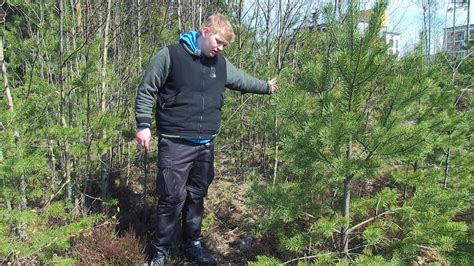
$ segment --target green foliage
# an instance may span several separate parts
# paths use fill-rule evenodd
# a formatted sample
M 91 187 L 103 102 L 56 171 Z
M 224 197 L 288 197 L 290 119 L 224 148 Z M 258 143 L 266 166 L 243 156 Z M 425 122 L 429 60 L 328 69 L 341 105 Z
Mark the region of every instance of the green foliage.
M 216 215 L 213 213 L 209 213 L 203 218 L 202 223 L 202 229 L 204 230 L 208 230 L 216 221 Z
M 6 256 L 12 253 L 17 255 L 20 260 L 25 258 L 36 259 L 43 262 L 48 262 L 55 260 L 71 264 L 73 260 L 60 256 L 65 254 L 71 247 L 71 240 L 84 230 L 91 228 L 94 224 L 102 220 L 101 215 L 92 215 L 84 217 L 78 217 L 72 214 L 72 206 L 61 201 L 58 202 L 54 202 L 40 212 L 32 210 L 19 211 L 0 209 L 0 246 L 0 256 Z
M 361 255 L 360 257 L 359 255 L 355 261 L 355 264 L 360 265 L 368 265 L 366 266 L 375 265 L 384 265 L 388 266 L 393 265 L 399 265 L 394 263 L 386 261 L 383 257 L 379 256 L 372 256 L 368 257 L 368 256 Z
M 264 256 L 257 256 L 256 259 L 258 260 L 248 262 L 248 265 L 253 266 L 259 266 L 261 265 L 266 266 L 275 265 L 279 265 L 282 263 L 277 259 L 272 257 Z
M 315 265 L 348 265 L 353 262 L 363 265 L 398 265 L 412 263 L 414 256 L 424 256 L 427 249 L 436 253 L 440 262 L 445 258 L 455 265 L 474 265 L 470 197 L 473 191 L 472 170 L 473 95 L 472 90 L 474 57 L 447 63 L 443 55 L 430 62 L 416 51 L 399 60 L 385 52 L 387 48 L 380 24 L 388 1 L 379 1 L 365 30 L 359 29 L 356 1 L 349 1 L 345 20 L 335 17 L 332 8 L 327 8 L 321 30 L 305 28 L 278 39 L 262 28 L 256 28 L 251 21 L 242 21 L 232 5 L 220 2 L 220 8 L 231 15 L 237 40 L 226 49 L 226 56 L 238 67 L 259 78 L 266 79 L 278 75 L 279 92 L 269 98 L 227 91 L 217 155 L 228 160 L 223 162 L 227 169 L 238 166 L 241 174 L 252 173 L 252 191 L 249 203 L 261 213 L 256 222 L 255 233 L 277 236 L 279 252 L 293 256 L 313 255 Z M 99 3 L 89 3 L 82 11 L 82 25 L 77 25 L 77 10 L 65 3 L 63 33 L 65 62 L 60 62 L 59 45 L 59 21 L 57 1 L 11 1 L 6 4 L 5 57 L 14 104 L 13 112 L 0 106 L 0 121 L 4 127 L 0 131 L 0 205 L 13 206 L 12 210 L 0 207 L 0 257 L 14 253 L 18 258 L 63 265 L 81 263 L 104 263 L 102 254 L 107 254 L 106 263 L 118 264 L 142 261 L 143 252 L 133 233 L 122 239 L 117 238 L 110 227 L 91 238 L 80 236 L 82 243 L 75 243 L 80 251 L 86 250 L 90 256 L 75 255 L 70 259 L 71 239 L 104 218 L 96 215 L 76 216 L 69 201 L 65 200 L 68 189 L 78 200 L 82 193 L 97 193 L 100 163 L 105 162 L 108 172 L 119 175 L 139 163 L 139 151 L 134 145 L 133 103 L 136 87 L 150 58 L 162 47 L 176 40 L 179 29 L 174 7 L 162 5 L 161 1 L 148 1 L 147 6 L 140 6 L 141 28 L 137 25 L 138 10 L 135 3 L 124 2 L 113 6 L 114 18 L 107 46 L 108 61 L 102 77 L 105 7 Z M 342 253 L 341 236 L 349 228 L 349 255 L 357 254 L 350 260 Z M 282 264 L 277 258 L 258 256 L 253 265 L 269 265 Z M 278 175 L 270 184 L 270 174 L 275 156 L 279 156 Z M 215 223 L 216 215 L 210 212 L 203 220 L 203 228 L 207 229 Z M 60 67 L 63 71 L 64 103 L 60 96 Z M 117 198 L 107 198 L 102 201 L 109 205 L 119 204 Z M 25 199 L 27 210 L 18 210 Z M 66 119 L 66 126 L 60 123 L 61 115 Z M 27 184 L 22 192 L 20 179 Z M 351 192 L 347 202 L 344 192 Z M 264 178 L 253 178 L 262 172 Z M 65 113 L 60 114 L 61 103 Z M 124 254 L 131 250 L 134 256 Z
M 63 266 L 69 265 L 74 266 L 72 265 L 77 265 L 78 263 L 74 258 L 70 258 L 58 256 L 59 255 L 54 254 L 52 259 L 51 262 L 52 264 L 57 265 L 65 265 Z
M 455 244 L 463 237 L 467 230 L 467 225 L 463 222 L 453 222 L 451 218 L 465 208 L 468 200 L 468 193 L 462 192 L 457 193 L 453 191 L 448 191 L 436 186 L 425 187 L 419 186 L 413 198 L 404 203 L 413 207 L 405 210 L 401 218 L 406 225 L 403 239 L 400 243 L 400 253 L 411 255 L 418 250 L 411 247 L 424 246 L 432 247 L 442 252 L 448 252 L 453 251 Z
M 447 81 L 439 78 L 449 75 L 442 64 L 429 64 L 420 54 L 409 55 L 399 61 L 386 53 L 386 46 L 380 34 L 380 20 L 386 3 L 381 1 L 375 10 L 367 29 L 361 32 L 356 25 L 357 12 L 353 9 L 348 10 L 348 18 L 342 23 L 337 22 L 331 13 L 327 13 L 328 23 L 323 32 L 314 33 L 301 53 L 298 69 L 282 70 L 281 82 L 288 89 L 277 96 L 278 112 L 285 125 L 281 130 L 284 163 L 276 185 L 267 187 L 253 186 L 254 195 L 251 202 L 266 211 L 257 224 L 258 230 L 276 232 L 282 248 L 303 255 L 303 250 L 342 252 L 344 248 L 339 241 L 345 230 L 350 230 L 350 241 L 365 243 L 354 247 L 349 242 L 349 249 L 366 254 L 359 259 L 361 264 L 389 264 L 399 261 L 398 253 L 408 262 L 412 256 L 420 253 L 423 246 L 434 248 L 444 255 L 455 250 L 456 246 L 465 241 L 467 227 L 464 222 L 453 220 L 456 215 L 467 208 L 469 184 L 465 183 L 466 177 L 473 174 L 450 171 L 452 189 L 442 189 L 443 169 L 429 166 L 443 164 L 448 146 L 451 152 L 450 165 L 460 170 L 469 164 L 459 154 L 464 152 L 468 132 L 472 127 L 467 126 L 465 116 L 454 109 L 452 105 L 459 93 L 455 88 L 445 86 Z M 350 199 L 346 201 L 344 184 L 349 184 Z M 425 169 L 411 168 L 422 163 Z M 451 134 L 446 134 L 447 129 L 455 127 Z M 351 210 L 345 218 L 345 208 Z M 375 252 L 387 257 L 376 256 Z
M 321 241 L 332 236 L 334 232 L 334 228 L 338 228 L 342 227 L 345 222 L 344 218 L 336 215 L 335 217 L 324 217 L 314 222 L 311 228 L 311 232 L 312 232 L 317 240 L 317 244 L 321 244 Z
M 362 235 L 364 239 L 367 243 L 369 245 L 373 245 L 377 244 L 384 239 L 384 233 L 382 229 L 379 225 L 375 224 L 374 224 L 367 227 L 362 234 Z
M 304 193 L 308 192 L 301 186 L 303 185 L 296 183 L 287 183 L 281 186 L 264 187 L 255 183 L 251 186 L 258 193 L 253 193 L 251 203 L 253 205 L 264 205 L 272 207 L 266 210 L 266 215 L 262 216 L 257 222 L 257 233 L 262 233 L 269 230 L 273 232 L 280 232 L 284 234 L 288 232 L 285 228 L 281 227 L 281 223 L 290 223 L 298 220 L 304 216 L 304 210 L 308 209 L 316 211 L 317 210 L 317 206 L 312 205 L 311 202 L 303 203 L 299 199 L 305 198 Z
M 307 235 L 302 233 L 300 233 L 296 232 L 288 236 L 288 234 L 285 236 L 280 236 L 281 245 L 283 246 L 285 250 L 287 250 L 297 252 L 301 252 L 305 250 L 307 243 L 308 239 L 309 239 Z

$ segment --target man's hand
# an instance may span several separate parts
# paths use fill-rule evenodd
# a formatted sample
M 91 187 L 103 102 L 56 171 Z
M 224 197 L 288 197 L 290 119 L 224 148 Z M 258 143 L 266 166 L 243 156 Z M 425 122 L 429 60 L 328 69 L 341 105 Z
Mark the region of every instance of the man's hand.
M 269 79 L 268 83 L 270 86 L 270 94 L 272 94 L 278 89 L 277 82 L 277 78 L 274 78 L 270 80 Z
M 151 137 L 151 132 L 149 128 L 139 128 L 138 130 L 137 128 L 136 137 L 137 143 L 142 147 L 147 150 L 149 150 Z

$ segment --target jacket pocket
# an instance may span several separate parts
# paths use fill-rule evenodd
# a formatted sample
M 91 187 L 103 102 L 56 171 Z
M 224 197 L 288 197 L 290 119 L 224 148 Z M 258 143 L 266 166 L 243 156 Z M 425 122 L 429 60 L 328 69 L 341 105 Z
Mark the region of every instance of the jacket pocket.
M 160 97 L 160 107 L 164 110 L 166 106 L 168 106 L 176 101 L 176 99 L 181 92 L 181 91 L 179 88 L 175 93 L 170 96 L 164 97 Z

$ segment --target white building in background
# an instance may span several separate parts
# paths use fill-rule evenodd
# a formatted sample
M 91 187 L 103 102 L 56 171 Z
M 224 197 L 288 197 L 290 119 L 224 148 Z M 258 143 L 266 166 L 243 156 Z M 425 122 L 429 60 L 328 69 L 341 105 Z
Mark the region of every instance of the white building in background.
M 389 26 L 389 14 L 387 10 L 382 14 L 380 38 L 385 39 L 386 44 L 388 45 L 387 52 L 388 54 L 393 55 L 400 57 L 401 45 L 401 33 L 390 31 L 387 30 Z M 361 10 L 359 14 L 358 29 L 363 32 L 368 29 L 369 25 L 370 19 L 375 10 L 372 9 L 367 9 L 365 10 Z M 317 31 L 325 31 L 327 26 L 327 25 L 323 23 L 317 25 L 316 28 Z M 313 12 L 313 23 L 318 19 L 314 19 L 314 16 L 316 16 L 316 12 Z M 312 30 L 316 27 L 311 24 L 310 29 Z
M 470 40 L 469 41 L 470 45 L 466 45 L 468 44 L 468 29 L 467 25 L 451 27 L 443 28 L 443 50 L 454 57 L 462 57 L 468 55 L 468 46 L 474 46 L 474 24 L 470 24 L 469 27 L 470 37 L 469 35 Z
M 388 45 L 388 53 L 392 55 L 399 55 L 401 47 L 401 34 L 396 32 L 392 32 L 386 31 L 385 34 L 385 38 L 386 42 Z
M 389 46 L 387 52 L 392 55 L 399 55 L 401 48 L 401 33 L 387 31 L 389 24 L 389 14 L 386 9 L 382 17 L 382 37 L 384 37 L 386 42 Z M 369 9 L 360 11 L 359 26 L 360 29 L 365 30 L 368 26 L 371 16 L 373 12 L 373 9 Z

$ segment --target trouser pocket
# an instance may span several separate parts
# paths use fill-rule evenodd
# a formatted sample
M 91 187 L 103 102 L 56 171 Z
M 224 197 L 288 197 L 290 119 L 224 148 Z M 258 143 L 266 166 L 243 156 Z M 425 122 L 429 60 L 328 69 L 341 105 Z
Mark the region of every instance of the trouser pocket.
M 207 197 L 208 189 L 213 180 L 215 175 L 213 161 L 209 161 L 196 161 L 192 169 L 186 185 L 186 189 L 202 197 Z

